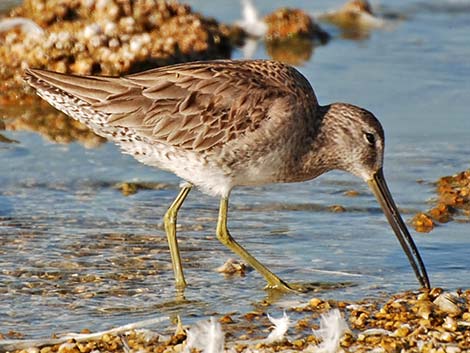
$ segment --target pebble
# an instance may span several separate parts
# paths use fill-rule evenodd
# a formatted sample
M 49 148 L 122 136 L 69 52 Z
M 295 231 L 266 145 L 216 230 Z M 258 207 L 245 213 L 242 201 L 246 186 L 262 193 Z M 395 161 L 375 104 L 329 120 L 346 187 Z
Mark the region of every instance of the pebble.
M 442 293 L 432 302 L 442 311 L 454 316 L 460 315 L 462 311 L 461 309 L 456 303 L 456 297 L 451 294 L 447 293 Z

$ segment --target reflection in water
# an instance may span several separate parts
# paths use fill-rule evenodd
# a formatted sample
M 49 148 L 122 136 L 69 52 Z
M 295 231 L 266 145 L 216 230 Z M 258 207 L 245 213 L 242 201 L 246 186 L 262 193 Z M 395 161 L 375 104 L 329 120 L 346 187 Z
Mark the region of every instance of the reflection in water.
M 136 193 L 141 190 L 156 190 L 169 189 L 173 187 L 169 184 L 156 182 L 122 182 L 113 185 L 122 192 L 123 195 L 128 196 Z
M 289 282 L 289 286 L 297 292 L 310 294 L 342 289 L 357 286 L 357 284 L 350 282 Z M 275 303 L 282 299 L 282 298 L 286 296 L 286 292 L 284 292 L 277 290 L 267 289 L 267 296 L 265 300 L 270 303 Z
M 12 116 L 4 121 L 6 130 L 15 131 L 32 131 L 37 133 L 49 140 L 57 143 L 66 144 L 77 141 L 87 148 L 95 148 L 105 142 L 105 139 L 96 135 L 88 128 L 84 125 L 70 118 L 53 108 L 37 100 L 33 100 L 34 104 L 28 107 L 9 111 L 7 115 Z
M 19 141 L 7 138 L 7 137 L 1 134 L 0 135 L 0 143 L 19 143 Z
M 331 213 L 346 212 L 350 214 L 359 214 L 364 213 L 381 214 L 382 211 L 378 204 L 371 207 L 363 206 L 365 205 L 344 206 L 336 204 L 329 205 L 317 203 L 285 203 L 267 202 L 260 205 L 250 205 L 236 206 L 233 208 L 245 212 L 277 212 L 281 211 L 296 212 L 320 212 L 324 213 L 326 212 Z M 417 209 L 408 209 L 400 209 L 400 214 L 412 214 L 418 211 Z
M 0 135 L 0 143 L 17 143 L 19 142 L 13 139 L 8 138 L 5 136 L 1 134 Z M 3 120 L 0 120 L 0 130 L 5 130 L 5 124 Z
M 314 49 L 314 42 L 308 38 L 296 37 L 290 39 L 266 41 L 265 45 L 268 55 L 273 59 L 292 65 L 300 65 L 310 60 Z

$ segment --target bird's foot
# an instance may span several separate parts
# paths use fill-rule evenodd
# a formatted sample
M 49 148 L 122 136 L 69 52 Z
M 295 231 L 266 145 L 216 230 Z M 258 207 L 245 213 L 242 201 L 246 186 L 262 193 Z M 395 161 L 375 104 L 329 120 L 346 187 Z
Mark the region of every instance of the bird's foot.
M 281 280 L 279 282 L 273 283 L 268 283 L 265 287 L 266 290 L 274 290 L 288 293 L 291 292 L 304 292 L 300 287 L 294 284 L 288 284 Z

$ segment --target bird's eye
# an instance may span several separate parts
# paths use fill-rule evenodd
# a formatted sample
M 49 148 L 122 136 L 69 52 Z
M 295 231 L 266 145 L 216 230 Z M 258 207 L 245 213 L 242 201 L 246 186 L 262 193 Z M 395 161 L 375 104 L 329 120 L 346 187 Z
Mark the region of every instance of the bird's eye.
M 375 140 L 376 142 L 374 134 L 370 133 L 365 133 L 364 136 L 366 140 L 369 145 L 374 146 L 375 144 Z

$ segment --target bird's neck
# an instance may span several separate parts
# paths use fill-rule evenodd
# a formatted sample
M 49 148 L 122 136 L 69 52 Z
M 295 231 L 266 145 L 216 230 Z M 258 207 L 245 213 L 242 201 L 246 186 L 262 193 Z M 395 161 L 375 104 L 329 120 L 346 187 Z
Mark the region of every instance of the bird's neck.
M 342 152 L 335 149 L 335 144 L 332 136 L 335 132 L 334 105 L 329 105 L 327 106 L 320 106 L 316 113 L 314 135 L 307 147 L 307 152 L 304 154 L 300 164 L 304 180 L 309 180 L 329 171 L 334 169 L 338 169 L 339 167 L 338 161 L 340 160 L 339 155 Z

